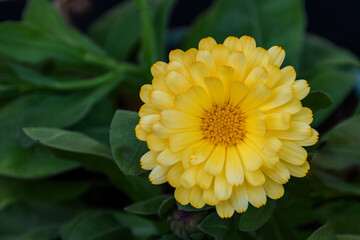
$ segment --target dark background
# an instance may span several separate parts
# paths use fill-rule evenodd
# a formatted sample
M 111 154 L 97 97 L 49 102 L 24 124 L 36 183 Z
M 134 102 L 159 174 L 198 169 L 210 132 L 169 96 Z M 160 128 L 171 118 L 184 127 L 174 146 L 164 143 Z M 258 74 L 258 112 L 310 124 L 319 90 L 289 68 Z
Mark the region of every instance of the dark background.
M 331 41 L 352 51 L 360 57 L 360 0 L 306 0 L 305 4 L 308 22 L 306 31 L 317 34 Z M 87 26 L 105 11 L 120 2 L 122 0 L 59 0 L 65 10 L 70 10 L 70 16 L 72 24 L 83 31 L 86 31 Z M 170 26 L 183 26 L 191 24 L 198 14 L 205 10 L 214 1 L 206 0 L 178 0 L 171 18 Z M 0 0 L 0 21 L 11 20 L 19 20 L 26 1 L 24 0 Z

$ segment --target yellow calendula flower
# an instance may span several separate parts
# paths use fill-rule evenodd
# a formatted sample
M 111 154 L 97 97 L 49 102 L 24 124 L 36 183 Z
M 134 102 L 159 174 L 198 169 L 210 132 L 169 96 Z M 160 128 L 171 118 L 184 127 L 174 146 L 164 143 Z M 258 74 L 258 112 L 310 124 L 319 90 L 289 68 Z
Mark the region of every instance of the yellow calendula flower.
M 194 208 L 201 208 L 206 204 L 215 206 L 220 217 L 231 217 L 235 211 L 240 213 L 246 211 L 249 201 L 255 208 L 266 204 L 267 197 L 277 199 L 284 195 L 283 184 L 287 182 L 291 176 L 304 177 L 309 169 L 306 150 L 302 147 L 315 144 L 318 139 L 318 133 L 308 125 L 313 121 L 311 109 L 303 107 L 300 101 L 308 94 L 310 89 L 306 80 L 295 80 L 296 72 L 292 66 L 280 68 L 286 54 L 281 47 L 275 46 L 267 50 L 256 46 L 255 40 L 247 35 L 240 38 L 228 37 L 223 44 L 217 44 L 215 40 L 209 37 L 201 40 L 199 44 L 199 50 L 193 48 L 185 52 L 181 50 L 171 51 L 169 55 L 170 63 L 156 62 L 151 69 L 153 77 L 152 84 L 145 85 L 141 88 L 140 97 L 144 103 L 139 112 L 141 119 L 136 128 L 136 136 L 141 140 L 146 141 L 150 150 L 141 157 L 141 165 L 143 169 L 152 170 L 149 177 L 152 184 L 161 184 L 167 182 L 175 188 L 175 199 L 183 205 L 190 203 Z

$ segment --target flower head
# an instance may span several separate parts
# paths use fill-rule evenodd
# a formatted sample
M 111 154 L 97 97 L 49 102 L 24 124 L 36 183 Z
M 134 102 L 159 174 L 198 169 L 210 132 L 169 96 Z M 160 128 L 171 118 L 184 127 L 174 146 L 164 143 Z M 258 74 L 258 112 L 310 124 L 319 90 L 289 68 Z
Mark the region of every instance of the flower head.
M 144 103 L 139 112 L 141 119 L 136 128 L 136 136 L 141 140 L 146 141 L 150 150 L 141 157 L 141 165 L 143 169 L 152 170 L 149 177 L 152 184 L 161 184 L 167 182 L 175 188 L 175 197 L 178 202 L 185 205 L 189 203 L 196 208 L 201 208 L 206 204 L 215 206 L 220 217 L 231 217 L 233 213 L 246 211 L 249 202 L 256 207 L 265 205 L 267 197 L 278 200 L 284 193 L 283 184 L 289 180 L 290 176 L 304 177 L 309 169 L 306 150 L 302 147 L 316 144 L 319 134 L 308 125 L 312 122 L 312 111 L 308 108 L 302 107 L 301 100 L 308 94 L 310 89 L 306 80 L 295 80 L 296 72 L 292 66 L 280 68 L 286 54 L 281 47 L 275 46 L 267 50 L 256 46 L 255 40 L 247 35 L 240 38 L 228 37 L 223 44 L 217 44 L 215 40 L 209 37 L 201 40 L 199 44 L 199 50 L 193 48 L 187 51 L 175 50 L 170 52 L 169 63 L 159 62 L 155 63 L 151 70 L 153 77 L 152 84 L 145 85 L 141 88 L 140 97 Z

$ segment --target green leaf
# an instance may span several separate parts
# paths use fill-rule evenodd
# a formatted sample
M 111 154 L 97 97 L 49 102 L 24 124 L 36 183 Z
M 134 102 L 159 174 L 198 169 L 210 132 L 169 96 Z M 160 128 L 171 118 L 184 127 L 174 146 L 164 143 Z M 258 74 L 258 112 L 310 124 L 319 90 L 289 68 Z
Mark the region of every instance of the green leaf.
M 130 52 L 134 47 L 139 38 L 140 34 L 139 29 L 141 25 L 139 9 L 134 1 L 126 1 L 121 3 L 117 6 L 113 8 L 102 16 L 90 27 L 89 31 L 89 35 L 97 42 L 110 54 L 119 60 L 125 60 L 128 56 Z
M 159 231 L 157 228 L 156 224 L 154 221 L 150 221 L 135 215 L 121 212 L 116 212 L 115 214 L 112 210 L 113 215 L 120 224 L 130 229 L 132 233 L 135 237 L 137 239 L 146 239 L 150 236 L 158 233 Z
M 112 81 L 117 81 L 121 76 L 116 72 L 111 72 L 92 78 L 79 80 L 78 78 L 73 80 L 65 81 L 62 82 L 57 80 L 53 77 L 45 76 L 29 68 L 16 64 L 12 64 L 10 67 L 14 72 L 20 79 L 37 87 L 42 87 L 50 89 L 64 91 L 69 90 L 73 90 L 89 88 L 95 87 Z
M 290 224 L 280 211 L 279 213 L 275 212 L 272 216 L 268 222 L 260 229 L 260 234 L 263 240 L 274 240 L 272 239 L 281 240 L 296 240 L 300 239 L 298 238 L 294 229 L 293 230 L 294 226 Z
M 51 230 L 61 225 L 73 218 L 73 217 L 86 209 L 83 205 L 75 204 L 77 203 L 66 204 L 32 203 L 18 203 L 14 204 L 11 204 L 0 212 L 0 239 L 5 240 L 12 240 L 27 239 L 40 240 L 40 238 L 34 238 L 34 236 L 44 235 L 47 231 L 51 235 Z
M 117 168 L 115 163 L 108 148 L 96 141 L 82 134 L 57 129 L 37 128 L 26 129 L 26 133 L 39 143 L 49 148 L 58 156 L 81 163 L 86 168 L 92 171 L 100 172 L 108 176 L 110 181 L 127 194 L 131 198 L 136 201 L 143 199 L 146 196 L 152 196 L 158 194 L 159 192 L 156 186 L 151 185 L 148 180 L 139 176 L 126 176 Z
M 169 234 L 161 236 L 160 240 L 177 240 L 181 239 L 174 234 Z
M 125 209 L 126 211 L 134 214 L 143 215 L 155 215 L 157 214 L 159 209 L 163 202 L 168 200 L 168 199 L 173 197 L 170 195 L 160 195 L 144 201 L 138 202 L 126 207 Z
M 120 225 L 116 218 L 110 214 L 106 213 L 96 212 L 92 214 L 87 213 L 80 216 L 76 218 L 72 221 L 66 225 L 61 228 L 60 232 L 61 238 L 65 240 L 90 239 L 88 240 L 116 240 L 120 237 L 126 239 L 134 239 L 130 231 L 130 230 Z
M 157 58 L 156 53 L 157 55 L 157 51 L 155 43 L 154 23 L 153 21 L 150 14 L 149 5 L 145 0 L 136 0 L 136 2 L 140 10 L 141 22 L 141 41 L 144 58 L 144 59 L 146 66 L 151 66 L 153 63 Z
M 209 210 L 209 209 L 213 208 L 213 206 L 207 205 L 203 206 L 205 207 L 200 208 L 196 208 L 192 206 L 190 205 L 192 204 L 183 205 L 177 202 L 177 206 L 179 210 L 192 212 L 205 211 Z
M 60 41 L 65 45 L 71 46 L 75 51 L 75 49 L 83 53 L 83 60 L 90 62 L 95 62 L 98 64 L 107 66 L 112 67 L 116 67 L 116 63 L 111 59 L 104 55 L 103 50 L 93 43 L 87 38 L 83 36 L 68 26 L 50 2 L 45 0 L 30 0 L 24 12 L 24 20 L 40 29 L 43 33 L 49 36 L 52 36 Z
M 341 170 L 355 166 L 360 166 L 360 150 L 358 144 L 360 141 L 360 116 L 358 115 L 342 122 L 338 125 L 325 136 L 326 141 L 322 147 L 316 152 L 314 159 L 314 163 L 315 163 L 323 168 L 335 170 Z
M 324 225 L 315 231 L 308 239 L 309 240 L 337 240 L 337 238 L 334 232 L 332 224 L 328 224 L 330 223 Z
M 31 94 L 20 97 L 8 103 L 0 109 L 0 131 L 2 136 L 0 140 L 0 153 L 1 151 L 0 171 L 1 175 L 24 178 L 35 178 L 49 176 L 57 174 L 74 168 L 79 165 L 75 163 L 56 156 L 50 152 L 41 148 L 38 146 L 33 146 L 27 149 L 22 149 L 17 142 L 18 120 L 23 112 L 35 105 L 38 105 L 44 98 L 48 96 L 47 94 Z
M 208 235 L 215 238 L 216 239 L 225 239 L 226 234 L 229 230 L 229 226 L 230 220 L 228 219 L 221 219 L 218 215 L 217 213 L 212 213 L 206 217 L 199 225 L 199 229 Z
M 157 213 L 161 220 L 167 220 L 167 217 L 171 210 L 175 207 L 176 203 L 175 199 L 173 197 L 169 197 L 169 198 L 163 201 L 159 207 L 159 208 Z
M 336 236 L 337 240 L 360 240 L 360 235 L 356 235 L 344 234 L 339 234 Z
M 29 24 L 23 23 L 8 22 L 0 24 L 0 52 L 1 52 L 19 61 L 30 63 L 37 63 L 51 58 L 71 64 L 81 64 L 84 57 L 82 52 L 64 44 L 60 41 L 52 36 L 46 35 L 37 28 Z
M 155 60 L 165 60 L 167 59 L 166 55 L 167 47 L 165 40 L 167 38 L 166 27 L 167 29 L 167 24 L 169 24 L 169 20 L 170 14 L 177 0 L 157 0 L 155 4 L 153 5 L 157 5 L 157 7 L 154 12 L 153 14 L 154 30 L 156 42 L 156 46 L 158 59 Z M 149 6 L 150 8 L 151 10 L 151 6 Z
M 79 153 L 89 155 L 94 155 L 102 158 L 113 159 L 110 151 L 107 147 L 100 143 L 90 138 L 85 135 L 80 133 L 67 131 L 59 129 L 51 128 L 25 128 L 24 131 L 29 137 L 38 143 L 48 147 L 53 148 L 64 151 Z
M 320 171 L 316 171 L 316 176 L 317 176 L 321 179 L 325 186 L 326 186 L 333 189 L 338 191 L 338 192 L 356 195 L 356 196 L 360 196 L 360 185 L 355 183 L 352 184 L 344 181 L 344 180 L 341 179 L 324 172 Z
M 299 0 L 278 0 L 274 1 L 258 0 L 218 0 L 207 12 L 198 18 L 186 39 L 184 43 L 184 49 L 188 49 L 192 47 L 196 47 L 200 39 L 209 36 L 214 37 L 216 41 L 220 43 L 228 36 L 236 36 L 249 35 L 255 38 L 258 46 L 264 47 L 266 49 L 277 44 L 286 50 L 286 57 L 285 62 L 296 66 L 302 45 L 305 26 L 305 20 L 303 8 L 303 2 Z
M 307 107 L 311 109 L 313 113 L 315 113 L 321 109 L 323 109 L 327 108 L 333 104 L 333 102 L 330 96 L 326 93 L 322 91 L 318 90 L 317 91 L 313 91 L 308 94 L 302 101 L 302 103 L 303 107 Z
M 129 111 L 123 110 L 118 110 L 115 114 L 112 121 L 111 125 L 110 134 L 110 143 L 113 156 L 119 168 L 126 174 L 135 175 L 144 172 L 140 167 L 140 158 L 148 149 L 145 143 L 137 139 L 135 135 L 135 128 L 139 121 L 139 117 L 137 113 Z
M 30 107 L 22 114 L 18 124 L 18 134 L 19 142 L 22 147 L 29 147 L 33 142 L 23 133 L 22 129 L 28 127 L 54 127 L 59 128 L 68 127 L 76 123 L 86 116 L 86 115 L 94 104 L 101 99 L 112 90 L 117 83 L 115 78 L 114 81 L 104 85 L 99 88 L 92 91 L 75 92 L 67 95 L 51 95 L 39 103 Z
M 345 70 L 350 67 L 360 67 L 360 62 L 358 58 L 352 53 L 346 49 L 338 46 L 330 42 L 325 39 L 315 35 L 307 34 L 304 44 L 304 48 L 301 57 L 301 62 L 300 69 L 301 77 L 312 81 L 312 78 L 323 71 L 336 68 Z
M 54 202 L 61 201 L 68 201 L 73 199 L 79 196 L 89 189 L 89 183 L 83 182 L 61 182 L 46 180 L 23 180 L 5 177 L 0 177 L 0 209 L 2 209 L 10 204 L 14 202 L 25 201 L 50 201 Z
M 332 69 L 331 70 L 327 69 L 328 70 L 315 75 L 310 79 L 308 79 L 312 91 L 319 90 L 325 92 L 330 96 L 334 103 L 329 107 L 325 109 L 319 110 L 314 116 L 314 120 L 313 125 L 317 126 L 329 117 L 332 112 L 337 109 L 344 100 L 349 94 L 355 85 L 357 78 L 355 73 L 343 71 Z
M 253 231 L 258 229 L 266 223 L 270 218 L 275 208 L 275 201 L 268 199 L 266 205 L 259 208 L 254 208 L 256 207 L 249 206 L 246 212 L 242 214 L 242 215 L 239 222 L 239 229 L 242 231 Z

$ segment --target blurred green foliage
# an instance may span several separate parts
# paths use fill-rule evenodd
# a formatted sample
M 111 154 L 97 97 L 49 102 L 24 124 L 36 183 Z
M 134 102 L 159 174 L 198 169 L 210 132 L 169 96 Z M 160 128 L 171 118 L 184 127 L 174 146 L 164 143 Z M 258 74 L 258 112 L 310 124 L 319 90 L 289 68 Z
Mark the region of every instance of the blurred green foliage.
M 359 110 L 351 117 L 358 100 L 353 97 L 348 120 L 338 115 L 359 79 L 360 62 L 353 54 L 321 38 L 305 33 L 306 18 L 302 0 L 218 0 L 185 31 L 177 28 L 167 32 L 167 24 L 176 0 L 129 0 L 111 9 L 91 25 L 87 35 L 83 35 L 67 25 L 49 1 L 43 0 L 29 0 L 21 22 L 3 22 L 0 26 L 0 240 L 91 239 L 95 240 L 128 239 L 282 239 L 329 239 L 348 240 L 360 239 L 360 154 L 359 147 L 360 125 Z M 296 65 L 298 78 L 307 78 L 313 91 L 303 102 L 315 112 L 313 127 L 325 126 L 319 144 L 308 149 L 311 172 L 307 178 L 293 179 L 285 185 L 285 196 L 277 201 L 271 201 L 260 209 L 251 208 L 243 214 L 236 214 L 230 219 L 220 219 L 212 207 L 206 206 L 202 210 L 176 204 L 172 195 L 168 195 L 164 186 L 151 185 L 139 164 L 139 158 L 146 150 L 146 145 L 135 138 L 134 128 L 138 121 L 137 113 L 130 111 L 139 108 L 138 92 L 141 85 L 151 81 L 149 67 L 156 60 L 167 60 L 166 53 L 169 46 L 187 49 L 195 46 L 201 38 L 211 36 L 221 43 L 228 35 L 241 36 L 246 34 L 253 36 L 259 45 L 268 48 L 274 45 L 281 45 L 287 52 L 285 64 Z

